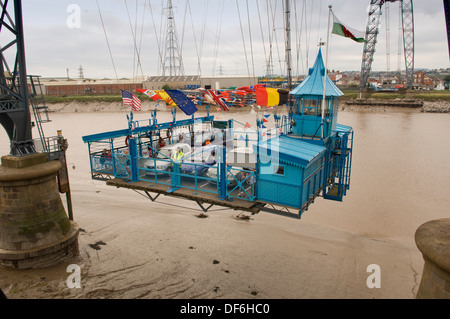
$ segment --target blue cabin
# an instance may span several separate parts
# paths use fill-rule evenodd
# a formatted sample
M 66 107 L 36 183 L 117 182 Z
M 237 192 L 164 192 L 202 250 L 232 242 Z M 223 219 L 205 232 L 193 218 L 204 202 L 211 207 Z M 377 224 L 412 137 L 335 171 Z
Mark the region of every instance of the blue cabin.
M 304 141 L 288 135 L 283 135 L 264 141 L 254 147 L 258 147 L 259 159 L 258 192 L 257 199 L 260 201 L 299 209 L 301 211 L 306 210 L 312 199 L 318 196 L 322 185 L 323 177 L 324 159 L 326 151 L 325 147 Z
M 339 96 L 343 95 L 342 91 L 334 84 L 327 75 L 324 82 L 325 74 L 325 69 L 320 48 L 314 66 L 309 70 L 309 74 L 301 84 L 290 92 L 294 99 L 294 103 L 291 109 L 292 117 L 291 121 L 292 129 L 292 134 L 305 138 L 327 140 L 336 129 L 337 121 Z M 325 86 L 325 102 L 324 99 L 324 84 Z
M 339 97 L 343 94 L 325 73 L 321 50 L 319 50 L 314 66 L 309 70 L 309 74 L 302 83 L 290 92 L 294 102 L 290 105 L 287 133 L 268 140 L 260 141 L 253 147 L 259 155 L 257 200 L 261 201 L 299 209 L 301 215 L 322 191 L 325 199 L 341 201 L 349 188 L 350 180 L 353 128 L 337 123 Z

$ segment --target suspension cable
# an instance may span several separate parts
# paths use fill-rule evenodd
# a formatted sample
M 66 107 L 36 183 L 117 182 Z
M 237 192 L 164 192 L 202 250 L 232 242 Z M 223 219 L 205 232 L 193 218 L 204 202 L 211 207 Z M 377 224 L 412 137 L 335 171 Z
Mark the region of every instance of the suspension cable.
M 113 67 L 117 82 L 119 83 L 119 79 L 117 73 L 116 67 L 114 61 L 114 60 L 109 42 L 106 31 L 100 7 L 99 8 L 98 0 L 96 0 L 96 2 L 102 26 L 107 44 L 108 49 L 111 59 Z
M 152 19 L 154 29 L 155 33 L 157 46 L 158 50 L 159 59 L 158 62 L 157 73 L 158 73 L 160 65 L 162 65 L 162 56 L 160 39 L 157 32 L 155 21 L 153 16 L 153 12 L 150 0 L 148 0 L 149 7 Z
M 262 24 L 260 12 L 259 4 L 258 0 L 256 0 L 257 9 L 258 13 L 260 28 L 262 40 L 263 46 L 264 56 L 266 63 L 267 61 L 267 57 L 265 44 L 264 37 L 263 29 Z
M 204 43 L 206 26 L 207 16 L 207 11 L 209 3 L 209 2 L 210 1 L 206 0 L 205 10 L 204 13 L 202 29 L 201 35 L 200 50 L 199 68 L 201 75 L 201 68 L 200 64 L 202 56 Z
M 280 73 L 283 73 L 283 69 L 281 61 L 280 54 L 279 50 L 277 37 L 276 28 L 275 24 L 276 18 L 275 19 L 276 13 L 277 1 L 275 1 L 275 5 L 273 9 L 272 7 L 272 3 L 270 1 L 270 9 L 272 16 L 272 23 L 273 27 L 272 28 L 273 33 L 272 42 L 274 39 L 277 51 L 279 65 L 280 69 Z M 284 19 L 284 14 L 283 17 Z
M 273 50 L 272 37 L 273 27 L 272 29 L 271 24 L 269 5 L 269 1 L 271 0 L 266 0 L 266 7 L 267 19 L 268 27 L 269 53 L 268 64 L 268 68 L 272 68 L 273 66 Z M 272 71 L 272 69 L 271 69 L 268 71 Z
M 212 75 L 214 78 L 215 74 L 215 71 L 217 59 L 219 45 L 220 39 L 221 30 L 223 17 L 224 0 L 222 0 L 219 4 L 219 12 L 221 12 L 220 18 L 219 18 L 216 32 L 216 36 L 214 52 L 213 67 Z
M 141 29 L 140 33 L 139 46 L 139 50 L 138 48 L 139 55 L 141 55 L 142 43 L 143 38 L 144 28 L 145 15 L 147 2 L 144 0 L 144 7 L 142 15 Z M 137 69 L 137 65 L 136 68 Z M 136 71 L 137 74 L 137 70 Z
M 200 77 L 201 73 L 200 63 L 201 63 L 198 46 L 196 37 L 196 33 L 194 27 L 192 14 L 189 0 L 187 0 L 187 2 L 186 6 L 188 7 L 189 13 L 191 19 L 192 33 L 193 31 L 194 44 L 197 55 L 197 60 L 198 66 L 197 73 Z
M 246 62 L 247 69 L 248 75 L 250 78 L 250 73 L 247 54 L 246 48 L 245 41 L 242 24 L 240 13 L 238 0 L 236 0 L 237 9 L 239 18 L 240 26 L 241 33 L 243 42 L 245 58 Z
M 184 15 L 182 29 L 182 33 L 180 47 L 180 52 L 183 52 L 184 41 L 185 29 L 186 20 L 188 4 L 189 4 L 189 0 L 187 0 L 187 3 L 186 3 Z M 180 60 L 181 60 L 182 59 L 182 55 L 180 55 Z M 182 66 L 182 62 L 180 61 L 180 66 L 181 64 Z
M 138 64 L 141 70 L 142 75 L 143 75 L 142 64 L 141 66 L 140 56 L 138 52 L 137 53 L 137 49 L 136 38 L 135 33 L 133 29 L 127 3 L 126 0 L 124 0 L 124 2 L 126 9 L 130 26 L 133 38 L 134 46 L 134 50 L 137 55 Z
M 252 72 L 253 77 L 255 77 L 255 73 L 254 56 L 253 52 L 252 35 L 251 30 L 250 15 L 249 11 L 248 0 L 246 0 L 247 12 L 248 23 L 249 33 L 250 46 L 252 62 L 252 68 L 253 74 Z
M 321 19 L 322 13 L 321 15 L 322 5 L 322 0 L 320 0 L 318 13 L 319 17 L 318 24 L 317 35 L 316 44 L 319 44 L 320 38 L 320 33 Z

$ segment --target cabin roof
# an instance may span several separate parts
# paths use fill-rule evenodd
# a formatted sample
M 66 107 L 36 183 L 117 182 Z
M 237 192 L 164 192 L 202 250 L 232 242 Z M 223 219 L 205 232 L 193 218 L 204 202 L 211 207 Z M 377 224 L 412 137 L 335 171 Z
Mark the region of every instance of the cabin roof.
M 324 82 L 325 68 L 322 57 L 321 49 L 320 48 L 317 57 L 313 67 L 309 70 L 309 74 L 302 83 L 292 90 L 290 94 L 297 97 L 310 95 L 313 96 L 323 96 L 323 88 Z M 334 96 L 333 97 L 343 96 L 343 92 L 335 85 L 328 75 L 326 78 L 326 90 L 325 95 L 328 97 Z
M 259 147 L 259 156 L 266 159 L 278 160 L 284 163 L 289 163 L 301 167 L 305 167 L 321 155 L 326 149 L 325 147 L 292 137 L 286 136 L 280 136 L 263 141 L 258 144 L 253 146 L 256 152 L 256 147 Z

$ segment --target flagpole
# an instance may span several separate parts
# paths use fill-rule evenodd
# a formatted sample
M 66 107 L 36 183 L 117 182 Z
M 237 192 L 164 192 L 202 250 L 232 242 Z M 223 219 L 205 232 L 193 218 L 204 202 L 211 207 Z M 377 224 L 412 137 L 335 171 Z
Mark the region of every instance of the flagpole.
M 323 89 L 322 110 L 322 123 L 321 127 L 322 139 L 324 138 L 324 120 L 326 101 L 326 81 L 328 74 L 328 55 L 330 30 L 330 26 L 331 12 L 332 6 L 330 5 L 328 6 L 329 10 L 328 18 L 327 37 L 326 48 L 325 67 L 324 78 Z

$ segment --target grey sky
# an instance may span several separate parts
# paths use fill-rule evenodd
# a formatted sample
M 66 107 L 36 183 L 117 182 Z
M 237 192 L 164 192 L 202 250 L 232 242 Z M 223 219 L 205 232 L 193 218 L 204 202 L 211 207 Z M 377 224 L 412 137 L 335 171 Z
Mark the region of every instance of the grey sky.
M 119 78 L 146 75 L 157 75 L 160 58 L 157 38 L 161 42 L 162 8 L 167 0 L 98 0 L 113 58 L 111 59 L 96 2 L 91 0 L 22 0 L 28 74 L 65 77 L 67 68 L 71 77 L 78 77 L 78 67 L 83 66 L 85 77 L 115 78 L 113 60 Z M 270 53 L 269 34 L 272 39 L 273 73 L 284 74 L 284 39 L 282 5 L 282 0 L 173 0 L 179 41 L 183 46 L 183 61 L 186 74 L 198 74 L 200 59 L 201 75 L 218 75 L 221 68 L 224 74 L 249 74 L 264 75 L 266 71 L 266 62 Z M 305 74 L 314 61 L 320 39 L 325 42 L 329 5 L 333 5 L 333 11 L 342 23 L 361 31 L 365 30 L 369 0 L 298 0 L 293 3 L 291 18 L 294 74 Z M 415 68 L 450 68 L 443 4 L 443 0 L 416 0 L 414 4 L 415 34 Z M 360 71 L 363 45 L 346 38 L 333 35 L 330 42 L 329 59 L 329 68 L 342 71 Z M 398 69 L 398 19 L 399 15 L 398 2 L 390 5 L 390 71 Z M 385 16 L 384 12 L 373 66 L 373 70 L 387 70 Z M 72 19 L 77 12 L 69 10 L 71 4 L 80 9 L 79 22 Z M 139 50 L 140 65 L 138 65 L 136 50 Z M 268 5 L 272 7 L 269 13 L 274 19 L 268 17 Z M 403 53 L 400 68 L 404 69 Z M 134 46 L 133 33 L 138 47 Z M 242 36 L 245 40 L 245 52 Z

